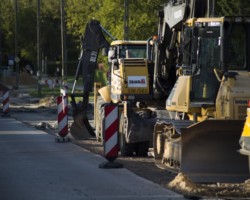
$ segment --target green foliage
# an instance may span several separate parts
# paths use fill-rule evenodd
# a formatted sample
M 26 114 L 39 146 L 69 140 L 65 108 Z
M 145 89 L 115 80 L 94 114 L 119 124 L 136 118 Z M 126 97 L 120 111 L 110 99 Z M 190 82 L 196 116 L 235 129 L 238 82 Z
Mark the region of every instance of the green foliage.
M 225 16 L 223 15 L 232 16 L 250 16 L 250 10 L 249 1 L 247 0 L 218 0 L 217 3 L 218 9 L 218 13 L 219 17 L 220 15 Z
M 94 18 L 100 21 L 103 27 L 109 31 L 113 36 L 119 39 L 123 39 L 124 35 L 124 0 L 65 0 L 66 42 L 68 64 L 71 68 L 67 71 L 75 71 L 76 66 L 69 63 L 73 61 L 77 62 L 80 50 L 80 36 L 84 34 L 86 24 L 90 19 Z M 40 0 L 41 6 L 40 28 L 41 32 L 40 37 L 42 58 L 46 57 L 48 62 L 56 62 L 61 61 L 61 31 L 60 4 L 61 0 Z M 162 5 L 169 0 L 127 0 L 129 3 L 129 39 L 138 40 L 144 40 L 157 33 L 158 24 L 157 11 L 163 8 Z M 37 0 L 17 0 L 18 6 L 18 30 L 17 34 L 18 44 L 18 48 L 22 56 L 36 64 L 37 54 Z M 0 55 L 9 54 L 14 54 L 15 46 L 14 40 L 15 36 L 15 8 L 14 4 L 16 0 L 0 0 L 0 33 Z M 250 15 L 250 7 L 247 0 L 217 0 L 218 15 Z M 100 62 L 105 62 L 106 58 L 99 55 Z M 49 71 L 54 71 L 53 65 Z M 106 37 L 110 42 L 110 38 Z

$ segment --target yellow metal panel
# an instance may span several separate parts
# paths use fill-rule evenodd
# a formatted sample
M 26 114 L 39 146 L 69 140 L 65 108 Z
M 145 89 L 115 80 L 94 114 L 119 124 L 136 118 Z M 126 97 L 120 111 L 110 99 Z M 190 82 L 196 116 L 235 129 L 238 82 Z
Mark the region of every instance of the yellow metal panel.
M 139 40 L 130 41 L 128 40 L 116 40 L 112 42 L 111 45 L 111 46 L 118 45 L 146 45 L 147 43 L 147 41 Z
M 197 23 L 201 23 L 205 22 L 203 23 L 213 22 L 217 22 L 221 23 L 224 22 L 225 18 L 223 17 L 219 17 L 221 18 L 192 18 L 187 20 L 186 23 L 187 26 L 194 26 L 196 22 Z
M 188 112 L 190 101 L 189 96 L 191 85 L 191 77 L 189 76 L 180 76 L 177 81 L 175 86 L 172 91 L 170 95 L 170 99 L 169 97 L 168 100 L 167 110 L 181 112 Z
M 242 136 L 245 137 L 250 137 L 250 108 L 248 108 L 247 111 L 247 116 L 243 131 Z

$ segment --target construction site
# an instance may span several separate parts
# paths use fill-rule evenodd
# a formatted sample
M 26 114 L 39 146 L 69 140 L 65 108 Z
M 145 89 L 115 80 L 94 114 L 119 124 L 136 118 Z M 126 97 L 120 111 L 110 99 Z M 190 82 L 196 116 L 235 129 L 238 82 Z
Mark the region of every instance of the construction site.
M 250 16 L 221 16 L 215 15 L 216 0 L 169 0 L 158 12 L 158 31 L 157 35 L 141 40 L 118 39 L 105 29 L 97 19 L 91 19 L 86 25 L 84 34 L 80 39 L 81 47 L 74 78 L 57 75 L 51 76 L 45 73 L 33 74 L 31 68 L 17 72 L 7 68 L 1 69 L 0 84 L 0 98 L 2 102 L 1 113 L 3 118 L 12 118 L 54 137 L 55 143 L 64 144 L 71 143 L 105 158 L 108 162 L 98 166 L 102 168 L 123 168 L 170 191 L 174 199 L 250 199 L 250 56 Z M 98 61 L 99 56 L 105 57 L 105 64 Z M 20 60 L 16 59 L 16 70 Z
M 153 155 L 153 149 L 150 147 L 147 158 L 134 155 L 132 156 L 122 156 L 119 154 L 117 161 L 121 162 L 124 166 L 126 168 L 132 172 L 142 177 L 158 184 L 162 187 L 172 190 L 184 195 L 188 199 L 248 199 L 250 195 L 250 179 L 246 179 L 245 181 L 238 183 L 227 183 L 223 182 L 207 183 L 198 183 L 192 182 L 184 173 L 173 173 L 156 167 Z M 58 130 L 57 111 L 56 96 L 52 94 L 42 98 L 40 98 L 30 95 L 30 91 L 34 89 L 35 93 L 37 89 L 37 78 L 28 74 L 20 74 L 20 86 L 18 90 L 14 90 L 10 89 L 10 104 L 9 111 L 10 117 L 43 131 L 56 137 L 58 137 Z M 94 137 L 90 137 L 89 139 L 79 140 L 74 139 L 70 132 L 67 135 L 73 143 L 96 154 L 103 156 L 104 152 L 103 144 Z M 15 82 L 16 78 L 14 75 L 13 77 L 9 77 L 2 80 L 1 89 L 3 92 L 3 85 L 10 87 Z M 68 119 L 69 126 L 73 123 L 72 110 L 69 105 L 69 114 Z M 93 123 L 93 111 L 91 108 L 88 110 L 91 123 Z M 45 88 L 50 87 L 47 85 L 42 86 Z M 93 101 L 89 103 L 93 106 Z M 2 110 L 0 114 L 4 114 Z

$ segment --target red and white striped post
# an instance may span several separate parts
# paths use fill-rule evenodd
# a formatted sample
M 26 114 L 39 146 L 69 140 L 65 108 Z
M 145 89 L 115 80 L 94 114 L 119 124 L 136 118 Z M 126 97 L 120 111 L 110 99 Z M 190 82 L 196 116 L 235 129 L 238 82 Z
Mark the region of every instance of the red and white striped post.
M 60 90 L 61 95 L 65 97 L 69 96 L 68 95 L 68 87 L 67 83 L 63 83 L 62 86 L 62 88 Z
M 9 117 L 10 116 L 9 111 L 10 111 L 9 106 L 9 102 L 10 98 L 9 97 L 9 90 L 5 90 L 4 92 L 3 90 L 3 102 L 2 100 L 3 106 L 3 115 L 1 116 L 5 117 Z
M 62 96 L 58 96 L 57 99 L 57 106 L 58 122 L 58 133 L 61 138 L 64 138 L 68 133 L 68 113 L 67 98 L 66 98 Z M 58 141 L 60 140 L 59 138 Z
M 118 107 L 117 105 L 107 104 L 104 108 L 104 113 L 105 117 L 104 124 L 104 154 L 105 158 L 110 162 L 100 164 L 99 167 L 102 168 L 121 168 L 123 164 L 113 162 L 118 156 L 119 149 L 118 146 L 118 130 L 119 126 L 118 111 Z

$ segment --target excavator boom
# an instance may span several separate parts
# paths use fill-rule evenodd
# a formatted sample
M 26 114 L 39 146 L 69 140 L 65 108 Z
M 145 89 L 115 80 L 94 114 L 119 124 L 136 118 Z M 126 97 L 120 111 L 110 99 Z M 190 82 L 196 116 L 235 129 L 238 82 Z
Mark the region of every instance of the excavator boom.
M 88 107 L 89 101 L 89 95 L 94 85 L 94 77 L 97 61 L 99 50 L 104 48 L 107 53 L 109 45 L 102 32 L 103 29 L 100 25 L 99 21 L 95 20 L 91 20 L 91 21 L 87 23 L 84 36 L 81 40 L 81 51 L 77 68 L 76 72 L 75 79 L 71 95 L 71 103 L 73 110 L 73 115 L 74 121 L 71 127 L 71 132 L 72 136 L 76 139 L 86 139 L 95 136 L 95 134 L 89 122 L 87 114 Z M 83 94 L 79 95 L 83 97 L 82 103 L 79 105 L 77 105 L 75 99 L 76 95 L 74 93 L 76 83 L 79 77 L 82 71 L 83 87 Z

